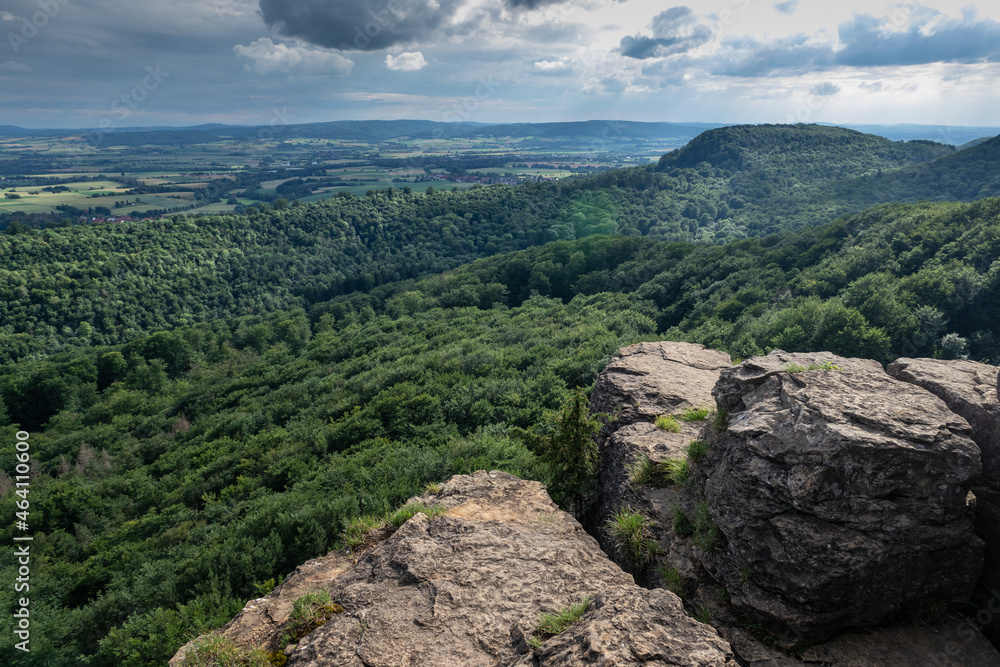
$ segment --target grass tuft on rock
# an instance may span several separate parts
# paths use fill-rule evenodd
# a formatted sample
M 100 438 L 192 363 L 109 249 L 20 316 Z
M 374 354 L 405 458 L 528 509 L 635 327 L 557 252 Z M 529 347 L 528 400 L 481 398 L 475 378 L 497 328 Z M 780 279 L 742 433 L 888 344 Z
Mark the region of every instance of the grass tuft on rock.
M 592 599 L 588 597 L 577 604 L 562 608 L 554 614 L 543 614 L 540 619 L 538 627 L 529 639 L 529 643 L 536 648 L 540 647 L 546 640 L 563 632 L 586 612 L 590 605 Z

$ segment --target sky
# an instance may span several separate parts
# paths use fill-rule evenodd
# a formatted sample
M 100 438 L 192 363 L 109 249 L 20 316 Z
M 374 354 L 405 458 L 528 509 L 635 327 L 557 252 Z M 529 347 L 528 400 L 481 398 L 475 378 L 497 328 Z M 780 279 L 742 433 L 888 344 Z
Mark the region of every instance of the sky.
M 0 124 L 37 128 L 96 128 L 220 123 L 266 125 L 358 119 L 417 119 L 487 123 L 568 121 L 594 119 L 734 123 L 820 122 L 850 124 L 1000 125 L 1000 3 L 982 0 L 960 3 L 933 0 L 887 3 L 880 0 L 710 0 L 678 4 L 640 0 L 172 0 L 168 3 L 127 0 L 3 0 L 0 4 Z

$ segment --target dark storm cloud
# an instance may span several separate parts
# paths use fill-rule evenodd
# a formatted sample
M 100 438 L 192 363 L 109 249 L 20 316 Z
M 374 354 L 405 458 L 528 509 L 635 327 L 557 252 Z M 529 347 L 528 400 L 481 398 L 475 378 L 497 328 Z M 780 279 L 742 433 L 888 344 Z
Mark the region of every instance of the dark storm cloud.
M 710 41 L 714 35 L 709 27 L 700 23 L 690 8 L 682 5 L 668 9 L 653 18 L 650 25 L 652 36 L 637 35 L 622 37 L 618 52 L 627 57 L 640 60 L 677 54 L 686 52 Z
M 436 3 L 430 0 L 276 0 L 259 0 L 260 16 L 269 28 L 284 36 L 298 38 L 319 46 L 347 51 L 352 50 L 365 51 L 378 50 L 428 39 L 442 32 L 457 8 L 464 4 L 464 0 L 442 0 Z
M 938 62 L 972 62 L 985 60 L 996 61 L 1000 53 L 1000 23 L 987 19 L 976 21 L 970 15 L 960 19 L 942 20 L 927 26 L 933 20 L 942 16 L 931 9 L 922 17 L 923 21 L 915 21 L 904 30 L 888 32 L 883 29 L 884 21 L 870 16 L 859 16 L 839 27 L 840 40 L 843 47 L 836 55 L 836 62 L 843 65 L 859 67 L 924 64 Z

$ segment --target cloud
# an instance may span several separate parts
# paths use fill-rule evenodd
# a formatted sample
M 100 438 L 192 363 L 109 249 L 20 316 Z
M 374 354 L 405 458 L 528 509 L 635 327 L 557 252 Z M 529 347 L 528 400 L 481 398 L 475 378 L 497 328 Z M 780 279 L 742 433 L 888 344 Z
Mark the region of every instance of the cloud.
M 776 40 L 772 42 L 762 42 L 752 38 L 732 38 L 723 41 L 720 51 L 701 61 L 707 71 L 713 74 L 725 76 L 754 77 L 770 76 L 778 74 L 790 74 L 829 69 L 833 60 L 833 52 L 829 45 L 811 43 L 808 37 L 800 34 Z
M 418 51 L 414 52 L 404 52 L 397 56 L 386 54 L 385 63 L 388 69 L 395 71 L 405 71 L 410 72 L 419 70 L 427 66 L 427 62 L 421 52 Z
M 17 17 L 13 14 L 9 12 L 5 11 L 0 11 L 0 20 L 7 21 L 15 21 Z
M 840 92 L 841 88 L 835 84 L 828 82 L 824 82 L 813 87 L 810 91 L 811 94 L 819 96 L 829 96 L 834 95 Z
M 551 60 L 546 59 L 534 62 L 534 69 L 536 73 L 547 75 L 556 75 L 569 72 L 571 68 L 569 63 L 565 59 Z
M 504 0 L 504 5 L 510 8 L 533 10 L 545 6 L 564 2 L 567 0 Z
M 935 10 L 924 10 L 909 16 L 904 12 L 880 19 L 867 15 L 856 16 L 850 21 L 840 25 L 838 31 L 842 47 L 836 54 L 836 63 L 843 65 L 859 67 L 914 65 L 938 62 L 960 62 L 995 61 L 1000 58 L 1000 23 L 987 19 L 976 21 L 974 15 L 967 15 L 959 19 L 948 19 Z M 901 30 L 897 24 L 908 19 L 910 23 Z
M 799 0 L 788 0 L 786 1 L 777 3 L 773 5 L 776 10 L 782 13 L 790 15 L 795 12 L 799 3 Z
M 365 51 L 380 50 L 397 45 L 408 44 L 434 37 L 442 32 L 465 0 L 311 0 L 259 0 L 260 15 L 267 27 L 284 36 L 298 38 L 319 46 L 346 51 L 354 50 Z
M 22 63 L 19 63 L 12 60 L 0 63 L 0 72 L 28 72 L 32 71 L 30 67 Z
M 652 36 L 638 35 L 622 37 L 618 52 L 627 57 L 640 60 L 673 55 L 687 52 L 712 40 L 715 34 L 709 27 L 701 23 L 689 7 L 678 6 L 669 9 L 654 17 L 650 25 Z
M 354 62 L 336 53 L 325 52 L 300 46 L 291 46 L 281 43 L 275 43 L 269 38 L 261 38 L 248 45 L 235 45 L 232 50 L 237 56 L 252 59 L 254 69 L 261 74 L 273 72 L 293 72 L 303 74 L 319 74 L 345 76 L 351 73 Z

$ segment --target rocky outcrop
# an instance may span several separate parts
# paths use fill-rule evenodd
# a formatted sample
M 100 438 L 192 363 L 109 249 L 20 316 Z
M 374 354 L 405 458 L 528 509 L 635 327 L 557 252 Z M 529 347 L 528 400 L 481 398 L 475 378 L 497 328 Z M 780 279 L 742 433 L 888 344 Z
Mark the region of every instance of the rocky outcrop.
M 1000 596 L 1000 546 L 1000 401 L 997 394 L 997 387 L 1000 377 L 997 367 L 963 360 L 911 359 L 902 358 L 890 365 L 887 370 L 895 378 L 924 388 L 942 399 L 952 411 L 964 418 L 972 426 L 972 437 L 980 449 L 982 457 L 982 476 L 972 484 L 976 507 L 976 533 L 986 544 L 983 569 L 973 601 L 974 606 L 983 611 L 978 622 L 984 628 L 984 632 L 995 644 L 1000 645 Z M 995 608 L 990 610 L 991 600 Z
M 665 551 L 677 548 L 683 551 L 685 546 L 676 544 L 669 525 L 677 501 L 677 489 L 660 485 L 648 485 L 639 489 L 633 482 L 632 469 L 646 458 L 656 467 L 671 459 L 684 459 L 689 443 L 700 436 L 705 423 L 676 420 L 677 432 L 656 427 L 653 421 L 660 416 L 680 415 L 685 410 L 703 408 L 714 410 L 715 401 L 711 393 L 722 369 L 732 366 L 728 355 L 697 344 L 674 342 L 638 343 L 622 349 L 599 376 L 591 396 L 591 412 L 616 414 L 616 419 L 603 428 L 598 437 L 601 458 L 598 483 L 598 505 L 592 530 L 608 553 L 615 553 L 617 545 L 609 541 L 602 528 L 613 514 L 623 508 L 637 509 L 650 519 L 649 530 L 651 538 Z M 631 572 L 642 585 L 655 585 L 659 578 L 651 564 L 638 564 L 626 558 L 617 558 L 617 562 Z M 689 558 L 679 555 L 683 570 L 689 574 L 693 565 Z
M 540 483 L 523 481 L 500 471 L 453 477 L 436 493 L 415 499 L 444 510 L 438 517 L 416 514 L 385 540 L 366 551 L 350 569 L 329 580 L 315 582 L 345 609 L 300 640 L 287 654 L 289 667 L 430 665 L 462 667 L 516 665 L 666 665 L 736 667 L 729 645 L 709 627 L 686 616 L 678 599 L 668 592 L 642 589 L 603 554 L 596 543 L 573 518 L 556 508 Z M 590 607 L 571 628 L 533 648 L 531 641 L 543 613 L 552 613 L 591 597 Z
M 597 380 L 591 397 L 591 412 L 619 413 L 619 424 L 625 424 L 642 420 L 652 422 L 658 415 L 670 415 L 687 408 L 713 405 L 712 391 L 721 369 L 731 366 L 729 355 L 697 344 L 674 342 L 645 342 L 623 348 L 610 361 Z
M 219 630 L 220 634 L 233 641 L 236 645 L 250 649 L 261 649 L 267 652 L 274 652 L 278 648 L 277 643 L 286 622 L 291 614 L 295 600 L 316 590 L 327 588 L 336 577 L 348 571 L 353 565 L 352 560 L 343 553 L 333 552 L 326 556 L 308 561 L 294 570 L 288 577 L 267 596 L 249 601 L 241 612 L 228 624 Z M 181 648 L 169 663 L 170 667 L 180 667 L 185 656 L 196 642 L 190 642 Z
M 876 362 L 817 354 L 790 354 L 777 351 L 723 371 L 714 393 L 719 404 L 729 411 L 728 431 L 712 445 L 712 452 L 704 466 L 700 490 L 726 542 L 706 563 L 731 594 L 732 603 L 791 644 L 818 642 L 845 628 L 877 625 L 935 600 L 967 597 L 981 567 L 982 543 L 974 536 L 966 484 L 980 473 L 979 453 L 967 423 L 948 409 L 944 402 L 924 389 L 892 379 Z
M 899 380 L 922 387 L 942 399 L 951 411 L 965 419 L 972 428 L 972 437 L 981 451 L 983 477 L 1000 487 L 1000 404 L 997 393 L 997 387 L 1000 376 L 997 367 L 965 360 L 909 359 L 901 358 L 888 366 L 887 372 Z

